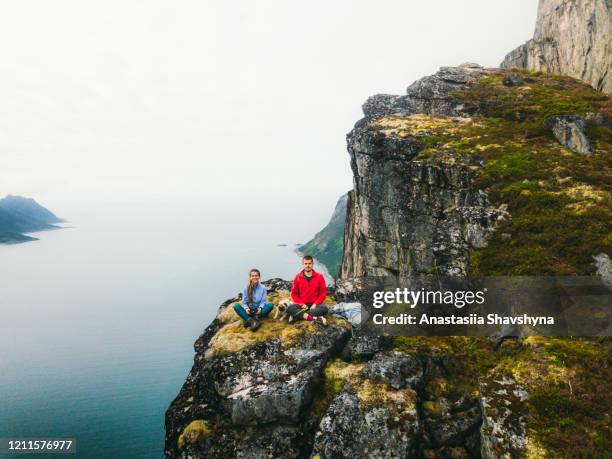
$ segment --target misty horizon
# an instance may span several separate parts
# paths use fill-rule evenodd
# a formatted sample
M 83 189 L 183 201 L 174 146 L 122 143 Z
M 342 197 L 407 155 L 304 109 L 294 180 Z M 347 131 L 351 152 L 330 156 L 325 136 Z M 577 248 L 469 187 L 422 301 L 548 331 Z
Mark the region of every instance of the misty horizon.
M 508 5 L 479 1 L 457 3 L 449 1 L 418 5 L 389 1 L 372 10 L 365 1 L 302 4 L 268 1 L 263 3 L 235 2 L 220 5 L 114 2 L 87 5 L 76 1 L 15 3 L 2 5 L 0 46 L 4 57 L 0 74 L 0 92 L 3 102 L 0 112 L 0 195 L 13 194 L 31 197 L 68 220 L 71 208 L 89 203 L 187 200 L 209 206 L 217 202 L 279 199 L 289 203 L 320 202 L 332 210 L 336 199 L 353 185 L 344 136 L 361 116 L 360 106 L 368 96 L 381 92 L 403 94 L 409 83 L 446 65 L 457 65 L 467 61 L 496 67 L 509 50 L 532 35 L 537 5 L 535 1 L 525 0 Z

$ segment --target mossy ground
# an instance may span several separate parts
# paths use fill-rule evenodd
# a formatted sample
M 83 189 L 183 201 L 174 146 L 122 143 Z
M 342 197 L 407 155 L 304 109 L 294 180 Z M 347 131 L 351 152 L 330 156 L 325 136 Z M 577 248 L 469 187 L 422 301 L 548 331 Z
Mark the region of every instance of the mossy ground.
M 498 205 L 506 204 L 512 218 L 501 225 L 486 248 L 473 252 L 471 275 L 500 275 L 591 274 L 594 270 L 592 255 L 602 252 L 612 253 L 612 170 L 612 139 L 610 128 L 590 122 L 589 136 L 596 149 L 593 155 L 583 155 L 561 146 L 553 137 L 545 122 L 548 118 L 558 115 L 571 115 L 608 117 L 612 116 L 612 99 L 609 95 L 598 93 L 587 85 L 571 78 L 547 74 L 520 72 L 525 82 L 524 86 L 508 87 L 501 82 L 508 71 L 497 71 L 484 78 L 476 87 L 456 94 L 468 106 L 472 105 L 485 115 L 478 124 L 467 127 L 465 135 L 449 146 L 469 155 L 475 153 L 484 166 L 475 170 L 475 185 L 486 190 L 492 203 Z
M 398 350 L 410 354 L 420 352 L 449 357 L 453 366 L 448 370 L 452 377 L 432 379 L 426 388 L 432 399 L 423 403 L 423 408 L 435 416 L 437 409 L 435 399 L 442 396 L 451 399 L 470 393 L 478 394 L 477 381 L 490 372 L 500 372 L 512 375 L 530 394 L 526 402 L 528 411 L 527 422 L 529 442 L 528 457 L 608 457 L 612 447 L 612 438 L 610 430 L 610 416 L 612 405 L 609 395 L 612 390 L 612 372 L 610 368 L 612 357 L 612 338 L 577 338 L 571 339 L 528 337 L 522 341 L 508 340 L 497 350 L 489 339 L 464 337 L 397 337 L 394 345 Z
M 211 340 L 209 344 L 208 357 L 232 354 L 258 343 L 268 341 L 279 338 L 284 348 L 292 346 L 299 342 L 299 338 L 305 334 L 315 332 L 320 325 L 305 321 L 299 321 L 290 325 L 286 320 L 274 319 L 276 308 L 281 300 L 291 297 L 287 290 L 269 294 L 267 299 L 274 304 L 274 308 L 267 317 L 261 321 L 261 327 L 255 332 L 245 328 L 242 321 L 233 310 L 232 303 L 218 314 L 218 319 L 224 324 Z M 350 329 L 350 324 L 345 320 L 328 314 L 327 318 L 328 326 L 336 326 Z M 335 304 L 335 299 L 329 295 L 324 302 L 329 305 Z

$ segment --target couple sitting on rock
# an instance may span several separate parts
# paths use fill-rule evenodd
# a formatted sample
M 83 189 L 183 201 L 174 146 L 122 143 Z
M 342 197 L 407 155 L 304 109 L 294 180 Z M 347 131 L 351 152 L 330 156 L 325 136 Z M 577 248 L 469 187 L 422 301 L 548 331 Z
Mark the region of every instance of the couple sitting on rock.
M 327 324 L 325 317 L 329 309 L 323 303 L 327 295 L 327 291 L 324 277 L 313 269 L 313 258 L 307 255 L 302 258 L 303 268 L 294 278 L 291 291 L 291 298 L 294 303 L 287 307 L 287 313 L 295 320 L 304 320 L 317 322 L 323 325 Z M 268 315 L 273 308 L 273 304 L 267 301 L 267 292 L 265 286 L 260 283 L 260 270 L 252 269 L 249 273 L 249 281 L 243 292 L 243 304 L 237 303 L 233 306 L 236 313 L 243 319 L 245 327 L 255 331 L 261 326 L 260 320 Z

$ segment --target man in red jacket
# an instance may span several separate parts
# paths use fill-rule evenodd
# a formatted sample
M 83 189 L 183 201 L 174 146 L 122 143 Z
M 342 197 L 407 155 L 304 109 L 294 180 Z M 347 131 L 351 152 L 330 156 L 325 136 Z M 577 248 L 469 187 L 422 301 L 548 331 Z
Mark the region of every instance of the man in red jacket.
M 291 293 L 291 298 L 294 303 L 287 307 L 287 311 L 291 320 L 298 320 L 302 319 L 310 321 L 314 321 L 323 325 L 328 324 L 324 316 L 328 313 L 328 308 L 323 303 L 327 294 L 327 290 L 324 276 L 313 270 L 313 258 L 308 255 L 303 256 L 303 270 L 296 275 L 293 282 Z

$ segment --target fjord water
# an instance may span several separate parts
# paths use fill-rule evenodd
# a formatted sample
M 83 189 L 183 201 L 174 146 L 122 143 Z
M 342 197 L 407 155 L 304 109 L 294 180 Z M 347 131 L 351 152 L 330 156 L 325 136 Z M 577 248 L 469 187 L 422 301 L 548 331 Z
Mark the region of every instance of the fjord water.
M 65 229 L 34 234 L 41 239 L 30 243 L 0 247 L 0 437 L 76 437 L 78 457 L 105 458 L 163 457 L 164 412 L 182 385 L 193 361 L 193 342 L 214 316 L 218 306 L 243 288 L 249 267 L 259 267 L 264 279 L 275 277 L 291 278 L 300 265 L 293 244 L 305 241 L 324 224 L 330 208 L 306 210 L 313 218 L 300 223 L 306 212 L 251 203 L 242 206 L 205 203 L 146 205 L 98 205 L 88 210 L 72 209 L 59 214 L 70 221 Z

